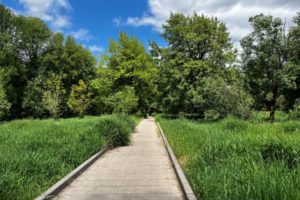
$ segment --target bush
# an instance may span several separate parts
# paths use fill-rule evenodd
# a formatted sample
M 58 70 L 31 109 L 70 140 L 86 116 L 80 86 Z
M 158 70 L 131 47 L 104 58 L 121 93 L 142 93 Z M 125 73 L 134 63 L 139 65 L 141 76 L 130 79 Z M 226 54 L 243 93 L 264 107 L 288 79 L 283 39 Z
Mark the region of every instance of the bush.
M 11 105 L 7 100 L 5 92 L 1 84 L 0 85 L 0 119 L 7 114 L 11 106 Z
M 299 120 L 300 118 L 300 99 L 296 99 L 293 109 L 293 110 L 290 111 L 289 114 L 288 118 L 291 119 L 295 120 Z
M 218 111 L 214 110 L 208 110 L 204 112 L 204 118 L 208 120 L 215 121 L 219 119 L 220 117 L 220 113 Z
M 200 111 L 204 111 L 204 115 L 207 120 L 215 120 L 224 118 L 229 115 L 233 115 L 240 118 L 245 119 L 249 118 L 252 114 L 251 107 L 253 101 L 251 97 L 239 86 L 234 84 L 230 84 L 226 83 L 223 79 L 219 78 L 213 78 L 209 77 L 204 79 L 201 87 L 194 91 L 190 93 L 194 107 L 198 107 Z
M 83 117 L 90 105 L 92 100 L 91 99 L 92 94 L 89 90 L 88 86 L 85 84 L 83 80 L 80 80 L 78 84 L 79 85 L 72 85 L 72 88 L 70 96 L 68 100 L 67 104 L 72 111 L 77 114 L 81 117 Z
M 130 139 L 131 127 L 124 121 L 120 118 L 119 117 L 105 116 L 98 121 L 96 128 L 98 132 L 104 136 L 107 144 L 107 147 L 110 148 L 127 145 L 130 143 Z
M 282 125 L 283 128 L 285 133 L 296 133 L 299 129 L 300 131 L 300 126 L 299 124 L 292 121 L 286 121 L 288 122 L 283 122 Z

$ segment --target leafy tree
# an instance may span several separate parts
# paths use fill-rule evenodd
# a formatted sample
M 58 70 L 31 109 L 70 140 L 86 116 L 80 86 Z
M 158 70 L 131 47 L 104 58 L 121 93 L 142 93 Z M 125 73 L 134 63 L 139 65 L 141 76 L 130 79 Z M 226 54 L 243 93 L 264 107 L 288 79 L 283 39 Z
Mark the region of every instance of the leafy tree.
M 288 47 L 289 47 L 288 51 L 288 56 L 289 60 L 288 61 L 287 72 L 289 76 L 294 78 L 295 82 L 295 87 L 293 88 L 286 88 L 283 92 L 285 99 L 287 103 L 287 109 L 291 109 L 295 103 L 296 99 L 300 99 L 300 13 L 298 13 L 296 17 L 295 16 L 293 21 L 295 25 L 290 28 L 288 35 Z
M 269 121 L 274 122 L 277 98 L 279 97 L 283 87 L 291 84 L 290 80 L 286 73 L 287 53 L 287 46 L 285 28 L 284 24 L 280 18 L 274 18 L 271 16 L 266 16 L 261 14 L 250 18 L 249 21 L 253 29 L 253 31 L 247 36 L 241 40 L 241 45 L 243 49 L 242 59 L 243 61 L 243 71 L 245 75 L 246 85 L 247 90 L 252 94 L 259 109 L 259 105 L 266 105 L 270 111 Z
M 63 33 L 56 33 L 51 37 L 48 48 L 43 58 L 43 62 L 42 73 L 54 73 L 59 75 L 62 79 L 63 84 L 67 91 L 71 91 L 71 86 L 78 83 L 80 79 L 81 81 L 87 82 L 95 78 L 96 72 L 96 61 L 95 57 L 91 53 L 91 52 L 82 46 L 77 44 L 74 38 L 69 35 L 65 40 Z
M 157 101 L 162 103 L 160 110 L 171 113 L 177 113 L 181 112 L 192 113 L 196 113 L 200 114 L 205 111 L 202 109 L 198 109 L 191 100 L 191 94 L 195 95 L 200 90 L 197 90 L 203 82 L 199 80 L 209 76 L 216 78 L 221 77 L 228 82 L 232 81 L 234 70 L 229 66 L 235 60 L 235 51 L 229 37 L 229 33 L 224 23 L 220 22 L 217 18 L 211 18 L 195 14 L 191 16 L 186 16 L 177 13 L 175 14 L 171 13 L 170 17 L 163 26 L 164 31 L 161 35 L 168 43 L 167 48 L 159 48 L 155 42 L 151 43 L 151 55 L 156 58 L 160 70 L 156 80 L 158 87 L 162 90 L 158 90 Z
M 44 102 L 40 100 L 43 99 L 44 93 L 45 82 L 43 82 L 47 79 L 45 78 L 40 75 L 28 82 L 26 87 L 25 88 L 24 92 L 24 96 L 22 104 L 23 109 L 27 116 L 34 117 L 42 117 L 48 115 L 48 113 L 44 103 Z
M 106 67 L 100 67 L 97 72 L 97 78 L 91 81 L 91 84 L 93 91 L 94 96 L 92 102 L 93 107 L 97 114 L 98 113 L 112 113 L 114 109 L 113 105 L 111 102 L 109 97 L 113 94 L 112 92 L 112 88 L 114 81 L 112 73 L 112 71 Z
M 52 74 L 51 73 L 50 79 L 49 77 L 46 81 L 45 89 L 43 97 L 43 102 L 46 108 L 49 112 L 52 117 L 56 119 L 60 116 L 62 115 L 63 111 L 62 105 L 64 98 L 64 96 L 66 92 L 62 85 L 61 79 L 58 75 Z
M 19 38 L 18 43 L 18 53 L 23 62 L 26 66 L 26 74 L 27 80 L 31 80 L 31 79 L 36 77 L 39 71 L 41 64 L 41 57 L 45 51 L 47 47 L 47 43 L 52 33 L 50 29 L 47 26 L 45 22 L 40 19 L 36 17 L 27 17 L 20 15 L 16 18 L 17 35 Z
M 300 99 L 296 99 L 295 102 L 294 107 L 293 105 L 293 110 L 292 108 L 289 112 L 288 118 L 294 120 L 300 120 Z
M 79 85 L 73 85 L 72 87 L 71 94 L 69 98 L 67 103 L 69 107 L 73 112 L 78 114 L 82 118 L 88 109 L 91 103 L 91 98 L 92 94 L 89 90 L 88 86 L 85 84 L 83 80 L 80 80 L 78 84 Z
M 151 56 L 147 52 L 143 44 L 137 38 L 132 36 L 130 38 L 127 33 L 120 32 L 119 37 L 117 42 L 110 38 L 109 44 L 109 48 L 106 54 L 102 55 L 102 59 L 99 68 L 98 75 L 97 79 L 110 80 L 107 84 L 103 81 L 99 80 L 93 81 L 94 88 L 98 88 L 100 90 L 105 91 L 104 93 L 108 93 L 107 89 L 104 89 L 104 85 L 109 87 L 110 94 L 115 94 L 122 90 L 127 86 L 134 88 L 135 95 L 138 99 L 138 110 L 144 113 L 148 112 L 149 107 L 152 97 L 153 81 L 153 77 L 156 73 L 156 69 L 153 64 Z M 111 95 L 108 95 L 107 98 L 111 98 Z M 105 105 L 105 98 L 102 98 Z M 104 94 L 99 94 L 103 97 Z M 102 92 L 99 90 L 98 94 Z
M 17 18 L 11 10 L 0 4 L 0 18 L 1 20 L 0 27 L 0 76 L 2 81 L 3 87 L 7 96 L 7 100 L 11 103 L 10 113 L 6 116 L 9 118 L 21 117 L 22 109 L 22 97 L 24 85 L 26 85 L 26 68 L 24 68 L 22 60 L 19 54 L 18 46 L 18 42 L 20 39 L 19 35 L 19 30 L 16 25 L 16 18 Z
M 2 84 L 0 84 L 0 119 L 4 118 L 2 117 L 6 115 L 7 115 L 8 112 L 10 108 L 11 104 L 7 101 L 5 91 L 3 88 Z
M 126 86 L 123 90 L 117 92 L 113 97 L 114 112 L 117 113 L 122 113 L 131 114 L 133 110 L 137 110 L 138 102 L 138 98 L 135 94 L 135 91 L 133 87 Z

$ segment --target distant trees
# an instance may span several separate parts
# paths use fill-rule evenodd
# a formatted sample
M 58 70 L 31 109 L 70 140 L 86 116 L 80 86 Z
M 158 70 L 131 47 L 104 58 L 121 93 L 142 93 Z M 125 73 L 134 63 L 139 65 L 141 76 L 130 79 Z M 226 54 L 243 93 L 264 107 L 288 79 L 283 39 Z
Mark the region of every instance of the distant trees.
M 149 53 L 138 38 L 121 31 L 117 40 L 109 39 L 109 49 L 102 55 L 97 68 L 97 60 L 90 51 L 85 48 L 69 35 L 65 37 L 62 33 L 53 33 L 42 20 L 34 17 L 27 17 L 20 15 L 16 15 L 9 9 L 0 4 L 0 119 L 11 119 L 23 117 L 54 117 L 78 115 L 82 117 L 86 114 L 119 113 L 139 113 L 143 114 L 157 112 L 176 114 L 182 113 L 193 114 L 209 119 L 216 120 L 231 115 L 246 119 L 250 115 L 252 109 L 260 110 L 265 109 L 270 110 L 270 121 L 274 121 L 275 110 L 279 108 L 288 110 L 293 109 L 292 116 L 298 116 L 300 96 L 300 12 L 294 19 L 294 23 L 288 31 L 281 19 L 261 14 L 250 18 L 249 20 L 253 29 L 251 33 L 240 41 L 243 50 L 240 63 L 236 60 L 237 51 L 234 47 L 225 24 L 215 17 L 194 14 L 189 17 L 179 13 L 172 13 L 163 26 L 163 31 L 160 35 L 167 43 L 167 47 L 159 47 L 155 41 L 150 42 Z
M 7 100 L 11 105 L 5 119 L 10 119 L 24 117 L 44 117 L 50 115 L 57 115 L 55 109 L 57 105 L 50 105 L 50 94 L 48 88 L 49 82 L 53 77 L 53 73 L 61 82 L 61 89 L 65 91 L 66 98 L 61 99 L 61 104 L 66 107 L 68 96 L 70 95 L 72 85 L 78 83 L 80 79 L 87 83 L 96 77 L 96 59 L 89 50 L 80 45 L 70 36 L 64 37 L 63 33 L 53 33 L 42 20 L 35 17 L 27 17 L 20 15 L 16 15 L 9 9 L 0 4 L 0 17 L 1 21 L 0 26 L 0 77 Z M 67 109 L 63 111 L 65 115 L 70 115 L 71 111 Z M 41 101 L 45 96 L 46 91 L 48 100 Z
M 93 84 L 96 95 L 97 104 L 105 106 L 104 112 L 110 112 L 114 111 L 119 112 L 136 112 L 147 113 L 149 110 L 149 106 L 154 96 L 153 90 L 154 86 L 153 79 L 157 70 L 151 57 L 147 52 L 143 44 L 136 37 L 132 36 L 131 37 L 126 33 L 120 32 L 119 35 L 118 41 L 110 39 L 108 52 L 102 56 L 102 60 L 99 66 L 97 79 L 93 81 Z

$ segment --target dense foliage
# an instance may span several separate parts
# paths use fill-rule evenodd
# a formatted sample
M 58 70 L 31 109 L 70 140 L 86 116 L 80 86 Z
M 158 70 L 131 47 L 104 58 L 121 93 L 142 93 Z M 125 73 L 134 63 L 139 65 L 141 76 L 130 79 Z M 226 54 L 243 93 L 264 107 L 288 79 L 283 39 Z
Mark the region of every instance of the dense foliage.
M 203 16 L 199 16 L 195 14 L 187 17 L 181 14 L 172 14 L 163 27 L 164 31 L 161 35 L 168 43 L 167 47 L 159 48 L 154 41 L 151 46 L 152 48 L 151 52 L 158 62 L 159 68 L 157 79 L 158 90 L 157 101 L 161 103 L 159 109 L 164 112 L 173 113 L 183 112 L 203 114 L 205 105 L 209 100 L 203 96 L 202 90 L 208 77 L 215 79 L 221 79 L 229 83 L 232 81 L 234 70 L 229 66 L 235 59 L 234 49 L 229 37 L 229 33 L 226 26 L 217 19 Z
M 8 112 L 3 115 L 4 119 L 8 119 L 24 117 L 42 117 L 50 114 L 54 116 L 69 115 L 70 111 L 66 109 L 58 115 L 53 113 L 53 109 L 58 105 L 50 105 L 49 102 L 57 103 L 51 96 L 49 92 L 49 80 L 53 78 L 53 73 L 61 82 L 61 90 L 65 91 L 66 96 L 62 98 L 60 104 L 66 108 L 67 98 L 71 92 L 72 85 L 77 83 L 81 80 L 88 82 L 95 77 L 96 71 L 96 60 L 89 50 L 85 49 L 83 46 L 76 43 L 75 39 L 70 36 L 64 37 L 63 33 L 53 33 L 42 20 L 35 17 L 27 17 L 20 15 L 15 15 L 11 10 L 0 4 L 0 17 L 1 21 L 0 38 L 0 80 L 4 90 L 7 100 L 11 105 Z M 47 101 L 40 102 L 46 96 Z
M 131 37 L 126 33 L 120 32 L 119 37 L 117 42 L 112 39 L 109 42 L 109 48 L 106 54 L 102 55 L 102 61 L 99 66 L 97 78 L 92 82 L 96 92 L 96 102 L 99 106 L 102 105 L 99 109 L 107 112 L 123 112 L 127 113 L 138 112 L 145 113 L 149 112 L 149 107 L 154 95 L 153 90 L 154 86 L 153 81 L 153 76 L 155 76 L 157 70 L 150 55 L 146 51 L 145 47 L 136 37 L 132 36 Z
M 16 15 L 9 9 L 1 5 L 0 10 L 1 27 L 0 54 L 0 72 L 1 120 L 29 117 L 41 118 L 46 117 L 52 117 L 83 116 L 87 114 L 120 113 L 139 113 L 144 115 L 156 112 L 188 115 L 192 115 L 212 120 L 216 120 L 232 115 L 246 119 L 251 115 L 252 110 L 270 110 L 270 122 L 274 121 L 275 110 L 291 111 L 300 96 L 300 38 L 300 13 L 295 17 L 292 24 L 289 28 L 281 19 L 261 14 L 250 18 L 249 21 L 253 29 L 251 33 L 240 41 L 243 50 L 239 58 L 226 25 L 217 18 L 195 14 L 188 16 L 178 13 L 172 13 L 162 26 L 162 31 L 160 35 L 168 44 L 164 47 L 159 47 L 155 41 L 149 43 L 149 53 L 139 38 L 120 31 L 118 40 L 110 39 L 107 51 L 100 56 L 99 63 L 89 50 L 77 43 L 72 36 L 52 32 L 43 21 L 37 18 Z

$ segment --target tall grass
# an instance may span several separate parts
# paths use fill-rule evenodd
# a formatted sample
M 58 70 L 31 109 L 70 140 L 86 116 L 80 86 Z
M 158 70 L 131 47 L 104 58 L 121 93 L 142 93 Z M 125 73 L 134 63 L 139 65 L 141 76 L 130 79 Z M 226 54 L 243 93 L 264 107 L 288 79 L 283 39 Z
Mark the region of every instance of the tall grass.
M 100 116 L 102 117 L 86 117 L 82 119 L 75 118 L 54 120 L 19 120 L 3 123 L 0 127 L 0 199 L 15 199 L 32 199 L 39 195 L 91 156 L 108 144 L 105 135 L 114 134 L 109 131 L 105 133 L 98 129 L 99 126 L 105 126 L 105 122 L 117 121 L 114 123 L 122 133 L 124 138 L 129 142 L 129 135 L 134 125 L 132 123 L 137 122 L 137 119 L 132 117 Z
M 268 114 L 260 113 L 259 116 L 253 116 L 251 122 L 247 122 L 232 118 L 228 118 L 218 122 L 207 122 L 199 120 L 175 119 L 157 118 L 161 125 L 196 195 L 200 199 L 290 199 L 300 199 L 300 121 L 287 121 L 283 114 L 279 112 L 278 122 L 271 124 L 264 121 L 264 117 Z

